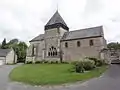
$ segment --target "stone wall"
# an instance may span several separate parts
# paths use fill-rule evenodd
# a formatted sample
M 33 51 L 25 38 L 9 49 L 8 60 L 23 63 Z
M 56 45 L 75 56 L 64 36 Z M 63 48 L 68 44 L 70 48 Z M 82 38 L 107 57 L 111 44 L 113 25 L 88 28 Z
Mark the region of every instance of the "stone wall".
M 32 51 L 33 53 L 32 49 L 33 51 L 33 46 L 36 48 L 35 53 L 35 58 L 33 58 L 37 61 L 39 61 L 43 59 L 42 55 L 43 53 L 43 51 L 45 47 L 44 39 L 43 41 L 39 41 L 31 42 L 29 48 L 28 47 L 27 54 L 26 61 L 30 61 L 33 60 Z
M 66 31 L 67 30 L 65 30 L 61 28 L 53 28 L 55 29 L 46 30 L 45 33 L 45 50 L 46 48 L 45 54 L 45 58 L 46 60 L 50 60 L 54 58 L 53 57 L 51 57 L 53 58 L 49 57 L 48 52 L 49 52 L 51 47 L 54 46 L 52 47 L 56 48 L 57 52 L 58 54 L 59 52 L 60 50 L 60 40 L 62 36 L 63 36 Z M 56 58 L 55 56 L 55 59 L 59 60 L 60 59 L 59 54 L 57 56 Z
M 62 50 L 63 60 L 73 61 L 74 60 L 78 60 L 85 57 L 100 57 L 100 53 L 101 49 L 105 48 L 105 44 L 103 38 L 104 37 L 95 37 L 97 38 L 92 38 L 80 39 L 76 40 L 64 41 L 61 42 L 61 46 Z M 94 44 L 93 46 L 90 46 L 89 41 L 92 40 L 93 40 Z M 77 45 L 77 41 L 80 41 L 80 45 L 81 44 L 79 48 Z M 65 43 L 67 42 L 68 44 L 68 48 L 65 47 Z

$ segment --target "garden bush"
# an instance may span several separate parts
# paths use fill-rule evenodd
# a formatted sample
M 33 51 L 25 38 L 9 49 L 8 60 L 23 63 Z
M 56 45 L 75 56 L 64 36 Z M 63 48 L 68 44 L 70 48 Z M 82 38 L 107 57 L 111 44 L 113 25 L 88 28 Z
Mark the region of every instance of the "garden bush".
M 92 60 L 94 61 L 96 66 L 100 66 L 105 65 L 105 60 L 103 60 L 93 57 L 87 57 L 87 59 Z
M 51 61 L 51 64 L 56 64 L 56 61 Z
M 84 72 L 84 70 L 91 70 L 95 68 L 95 62 L 88 59 L 83 59 L 85 60 L 77 61 L 72 62 L 73 66 L 74 66 L 74 70 L 78 73 Z
M 43 63 L 43 61 L 36 61 L 35 64 L 39 64 Z
M 76 65 L 75 69 L 77 73 L 83 73 L 85 70 L 82 65 L 76 64 Z
M 26 64 L 32 64 L 32 61 L 26 61 Z
M 106 65 L 105 60 L 98 60 L 96 66 L 99 66 Z
M 47 63 L 49 62 L 45 60 L 45 61 L 42 62 Z
M 63 64 L 69 64 L 69 62 L 65 61 L 60 62 Z
M 90 70 L 94 68 L 95 68 L 95 62 L 91 60 L 87 59 L 84 59 L 83 64 L 84 69 L 86 70 Z
M 80 61 L 72 61 L 71 64 L 75 65 Z

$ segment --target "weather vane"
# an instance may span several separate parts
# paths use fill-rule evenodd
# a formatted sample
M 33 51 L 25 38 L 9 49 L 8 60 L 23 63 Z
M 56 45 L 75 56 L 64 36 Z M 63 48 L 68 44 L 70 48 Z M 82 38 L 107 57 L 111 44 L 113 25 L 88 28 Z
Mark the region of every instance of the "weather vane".
M 57 11 L 59 10 L 59 6 L 58 8 L 59 3 L 58 0 L 57 1 Z

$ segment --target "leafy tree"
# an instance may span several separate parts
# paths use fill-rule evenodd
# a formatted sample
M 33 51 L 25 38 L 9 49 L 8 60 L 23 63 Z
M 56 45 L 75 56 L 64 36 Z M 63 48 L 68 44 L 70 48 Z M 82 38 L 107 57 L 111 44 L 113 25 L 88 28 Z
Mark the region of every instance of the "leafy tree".
M 8 43 L 10 46 L 10 44 L 14 44 L 19 42 L 19 40 L 15 38 L 15 39 L 10 40 Z
M 116 42 L 112 42 L 110 43 L 106 46 L 110 49 L 112 48 L 115 49 L 120 49 L 120 43 Z
M 6 41 L 6 39 L 4 37 L 4 39 L 1 46 L 2 49 L 6 49 L 7 48 L 6 44 L 7 46 Z
M 22 62 L 25 61 L 26 55 L 27 46 L 25 42 L 19 42 L 19 44 L 18 44 L 16 49 L 16 53 L 18 56 L 18 62 Z
M 7 43 L 6 44 L 6 39 L 4 39 L 1 46 L 2 49 L 11 48 L 14 50 L 17 55 L 18 61 L 19 62 L 24 62 L 26 57 L 27 44 L 24 42 L 22 42 L 17 39 L 13 39 L 11 40 Z

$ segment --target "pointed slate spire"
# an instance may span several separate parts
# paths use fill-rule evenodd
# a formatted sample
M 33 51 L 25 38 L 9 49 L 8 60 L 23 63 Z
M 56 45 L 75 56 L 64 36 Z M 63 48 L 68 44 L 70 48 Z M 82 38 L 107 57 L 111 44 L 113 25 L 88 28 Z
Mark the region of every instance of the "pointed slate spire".
M 67 25 L 63 19 L 60 15 L 58 11 L 56 11 L 56 12 L 48 22 L 45 26 L 45 30 L 48 30 L 49 29 L 61 27 L 65 29 L 65 30 L 69 30 L 68 26 Z

